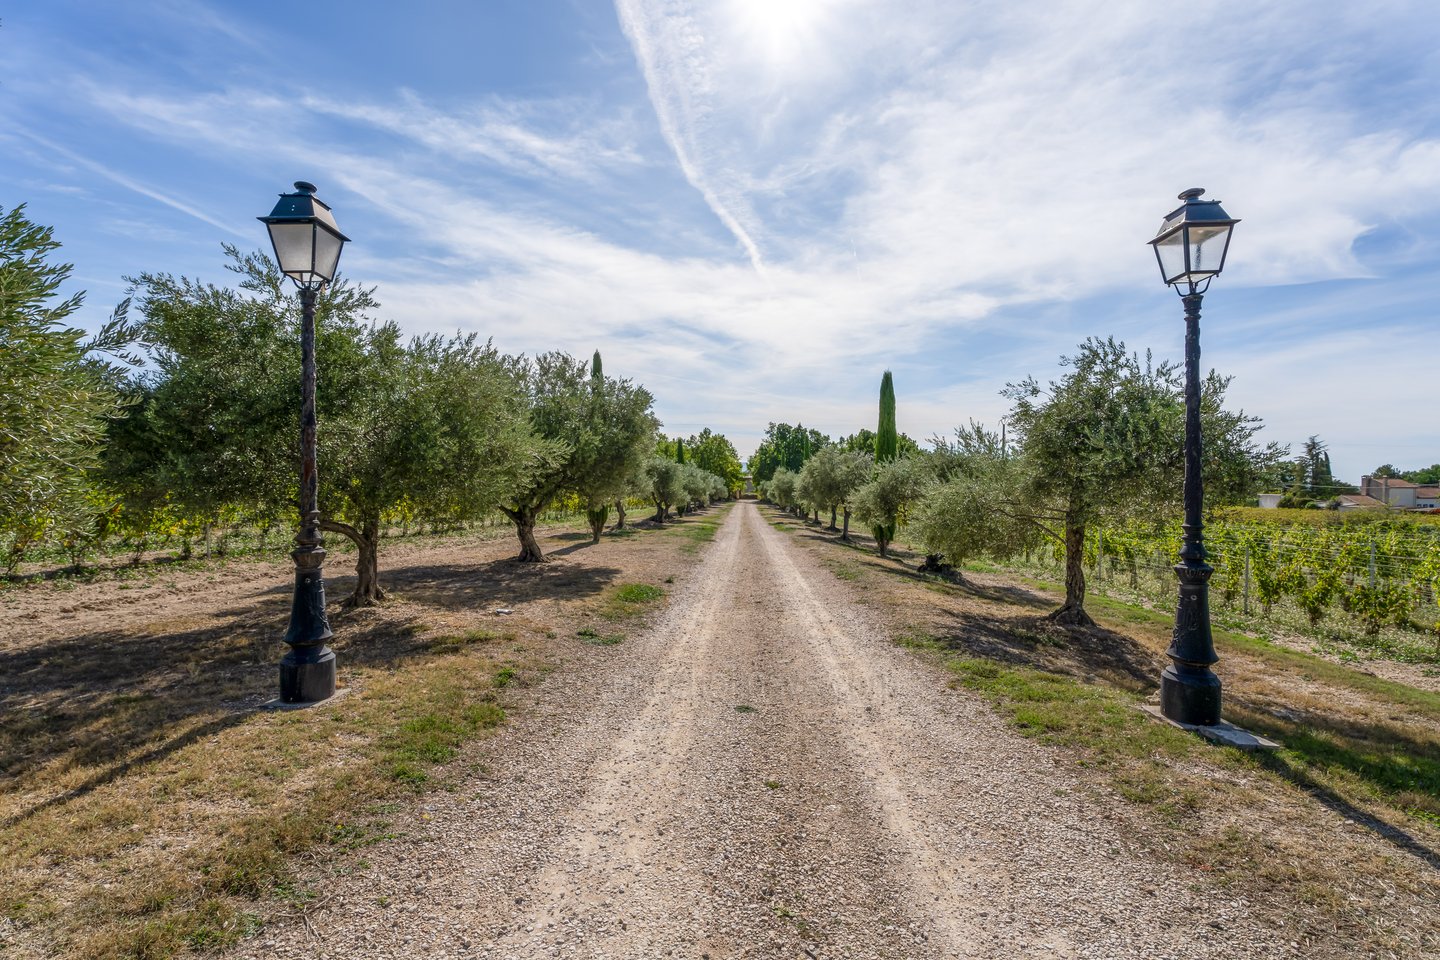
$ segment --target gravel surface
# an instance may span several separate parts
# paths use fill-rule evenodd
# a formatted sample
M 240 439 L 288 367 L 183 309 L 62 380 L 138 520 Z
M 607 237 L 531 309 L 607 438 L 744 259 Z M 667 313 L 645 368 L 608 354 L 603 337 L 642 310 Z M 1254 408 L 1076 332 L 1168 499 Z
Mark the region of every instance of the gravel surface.
M 276 920 L 234 955 L 259 958 L 313 957 L 638 958 L 666 957 L 925 958 L 952 957 L 1237 958 L 1297 955 L 1239 902 L 1200 892 L 1170 868 L 1146 860 L 1125 837 L 1124 822 L 1038 746 L 1015 735 L 978 700 L 952 688 L 937 670 L 892 645 L 843 584 L 764 522 L 753 503 L 741 502 L 677 592 L 661 622 L 642 636 L 596 652 L 596 670 L 565 669 L 543 683 L 531 707 L 477 751 L 485 772 L 422 799 L 424 817 L 404 837 L 363 850 L 365 868 L 320 879 L 321 900 L 307 920 Z

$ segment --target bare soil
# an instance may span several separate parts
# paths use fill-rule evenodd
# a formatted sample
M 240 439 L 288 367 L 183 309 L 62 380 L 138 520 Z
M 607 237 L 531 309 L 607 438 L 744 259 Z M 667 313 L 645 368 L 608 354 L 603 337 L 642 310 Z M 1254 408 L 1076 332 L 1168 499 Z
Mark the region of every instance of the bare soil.
M 315 875 L 324 899 L 301 920 L 275 921 L 234 954 L 245 957 L 1147 957 L 1281 957 L 1302 955 L 1244 897 L 1217 897 L 1135 844 L 1123 805 L 1095 796 L 1052 752 L 1016 735 L 977 699 L 951 687 L 937 669 L 893 646 L 881 620 L 808 554 L 764 522 L 753 503 L 741 503 L 653 631 L 607 650 L 611 666 L 593 673 L 561 671 L 533 691 L 534 701 L 502 734 L 478 746 L 472 758 L 482 771 L 427 799 L 423 819 L 406 839 L 368 848 L 362 864 Z

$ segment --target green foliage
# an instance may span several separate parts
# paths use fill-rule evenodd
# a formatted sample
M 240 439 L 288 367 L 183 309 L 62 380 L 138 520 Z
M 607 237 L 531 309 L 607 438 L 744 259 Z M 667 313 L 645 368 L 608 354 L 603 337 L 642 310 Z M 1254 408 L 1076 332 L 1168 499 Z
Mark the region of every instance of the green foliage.
M 853 494 L 870 479 L 874 464 L 869 453 L 857 450 L 845 450 L 838 446 L 824 447 L 808 460 L 800 472 L 795 493 L 799 500 L 817 510 L 833 510 L 848 503 Z
M 815 452 L 830 444 L 829 437 L 798 424 L 792 427 L 788 424 L 771 422 L 768 426 L 766 433 L 749 462 L 752 477 L 757 484 L 769 481 L 782 466 L 793 473 L 798 473 L 807 459 Z
M 1279 464 L 1274 473 L 1276 478 L 1266 485 L 1284 490 L 1281 506 L 1287 508 L 1300 508 L 1328 505 L 1338 495 L 1357 492 L 1354 486 L 1336 481 L 1331 471 L 1330 459 L 1326 444 L 1315 435 L 1311 435 L 1304 444 L 1302 454 L 1293 460 Z
M 907 512 L 912 505 L 919 501 L 933 482 L 933 475 L 924 459 L 910 456 L 877 465 L 872 479 L 853 494 L 852 507 L 857 518 L 874 529 L 881 556 L 885 555 L 897 525 L 905 521 Z
M 386 519 L 454 522 L 483 515 L 529 474 L 536 455 L 520 385 L 521 365 L 470 335 L 444 340 L 433 335 L 402 343 L 398 326 L 369 319 L 378 306 L 372 292 L 339 280 L 321 296 L 317 311 L 317 401 L 322 527 L 348 536 L 360 546 L 357 601 L 378 599 L 381 592 L 373 574 L 379 528 Z M 138 381 L 131 416 L 112 431 L 105 472 L 129 512 L 154 524 L 168 515 L 204 523 L 223 516 L 268 525 L 292 511 L 298 474 L 299 307 L 269 258 L 228 248 L 229 269 L 240 276 L 240 290 L 159 274 L 144 274 L 132 281 L 154 372 Z
M 1077 355 L 1061 359 L 1070 372 L 1044 389 L 1031 377 L 1002 391 L 1015 404 L 1008 418 L 1022 449 L 1010 496 L 1014 516 L 1033 522 L 1064 547 L 1066 558 L 1066 611 L 1082 618 L 1084 590 L 1083 555 L 1086 527 L 1102 520 L 1155 515 L 1177 507 L 1182 497 L 1184 420 L 1183 373 L 1179 367 L 1127 352 L 1122 342 L 1092 338 L 1081 344 Z M 1211 504 L 1248 500 L 1285 453 L 1278 445 L 1257 446 L 1253 438 L 1260 428 L 1258 419 L 1223 409 L 1223 397 L 1229 381 L 1212 372 L 1201 385 L 1201 414 L 1205 456 L 1202 465 L 1206 495 Z
M 584 419 L 585 430 L 573 438 L 575 448 L 583 448 L 584 462 L 573 484 L 573 491 L 591 514 L 592 527 L 595 513 L 607 507 L 610 502 L 632 491 L 637 471 L 645 460 L 658 422 L 651 411 L 652 396 L 626 379 L 618 381 L 603 376 L 597 350 L 592 366 Z
M 58 301 L 59 289 L 69 277 L 71 266 L 49 262 L 58 245 L 51 230 L 25 218 L 23 205 L 0 214 L 0 544 L 8 554 L 7 566 L 13 567 L 27 548 L 45 538 L 75 544 L 94 535 L 96 517 L 107 510 L 106 498 L 91 480 L 106 422 L 119 408 L 112 371 L 99 361 L 88 359 L 82 331 L 65 327 L 63 322 L 82 304 L 82 293 Z
M 540 511 L 563 495 L 573 494 L 592 505 L 623 495 L 659 423 L 651 412 L 652 394 L 627 379 L 593 378 L 586 363 L 561 352 L 550 352 L 521 364 L 521 376 L 532 432 L 543 445 L 532 465 L 528 480 L 512 490 L 501 509 L 515 522 L 522 547 L 520 560 L 543 560 L 532 530 Z
M 782 508 L 791 509 L 799 505 L 798 492 L 799 475 L 784 467 L 779 467 L 770 479 L 763 487 L 766 497 Z
M 657 507 L 657 520 L 663 519 L 664 515 L 669 508 L 680 502 L 685 495 L 682 467 L 674 460 L 663 455 L 655 454 L 647 461 L 645 471 L 648 484 L 646 491 L 648 497 Z
M 1421 485 L 1433 485 L 1440 484 L 1440 463 L 1433 464 L 1427 467 L 1415 470 L 1400 470 L 1391 464 L 1387 463 L 1375 468 L 1370 475 L 1377 478 L 1397 478 Z
M 1433 598 L 1440 596 L 1440 528 L 1425 517 L 1306 511 L 1285 511 L 1231 508 L 1216 513 L 1206 520 L 1205 535 L 1208 562 L 1213 566 L 1212 595 L 1217 607 L 1240 608 L 1248 566 L 1250 599 L 1257 602 L 1252 615 L 1275 618 L 1330 641 L 1338 640 L 1402 660 L 1440 660 L 1440 624 L 1435 624 Z M 1173 595 L 1173 565 L 1181 543 L 1179 519 L 1172 513 L 1159 523 L 1148 517 L 1107 523 L 1087 539 L 1085 563 L 1092 568 L 1099 565 L 1138 591 L 1140 573 L 1148 570 L 1158 595 Z M 1352 623 L 1334 622 L 1341 613 L 1353 618 Z M 1303 622 L 1296 623 L 1294 613 L 1303 614 Z
M 689 458 L 696 466 L 720 478 L 728 495 L 732 497 L 738 496 L 743 487 L 743 469 L 735 447 L 724 435 L 715 433 L 705 427 L 698 435 L 692 435 L 688 440 Z
M 936 437 L 929 459 L 930 470 L 939 482 L 927 491 L 910 515 L 910 530 L 929 553 L 942 555 L 954 566 L 962 565 L 982 553 L 1001 561 L 1040 544 L 1041 529 L 1016 510 L 1011 492 L 1024 482 L 1022 462 L 1002 456 L 999 437 L 972 422 L 968 428 L 957 429 L 953 443 Z

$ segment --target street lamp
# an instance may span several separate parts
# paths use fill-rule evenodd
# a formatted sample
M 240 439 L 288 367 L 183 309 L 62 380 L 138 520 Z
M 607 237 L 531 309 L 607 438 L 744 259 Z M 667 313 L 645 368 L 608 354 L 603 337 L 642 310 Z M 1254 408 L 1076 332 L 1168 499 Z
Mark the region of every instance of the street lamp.
M 1229 217 L 1216 200 L 1201 200 L 1203 188 L 1191 188 L 1178 195 L 1183 204 L 1167 216 L 1151 242 L 1164 280 L 1182 297 L 1186 323 L 1185 357 L 1184 541 L 1175 570 L 1179 581 L 1179 600 L 1171 644 L 1166 652 L 1173 662 L 1161 673 L 1161 712 L 1169 719 L 1190 725 L 1211 726 L 1220 722 L 1221 681 L 1210 668 L 1218 660 L 1213 643 L 1208 605 L 1208 582 L 1213 571 L 1206 561 L 1202 530 L 1203 503 L 1199 363 L 1199 322 L 1201 301 L 1212 279 L 1222 271 L 1233 227 L 1239 221 Z
M 322 568 L 325 552 L 319 528 L 316 421 L 315 308 L 319 292 L 333 280 L 341 250 L 348 238 L 339 232 L 329 207 L 315 196 L 315 186 L 298 180 L 293 193 L 283 193 L 269 216 L 257 218 L 266 224 L 280 270 L 297 284 L 302 308 L 302 389 L 300 422 L 301 462 L 299 507 L 301 523 L 292 557 L 296 567 L 296 580 L 289 626 L 284 640 L 291 648 L 280 664 L 280 699 L 287 703 L 318 702 L 333 696 L 336 687 L 335 654 L 325 643 L 333 636 L 326 615 Z

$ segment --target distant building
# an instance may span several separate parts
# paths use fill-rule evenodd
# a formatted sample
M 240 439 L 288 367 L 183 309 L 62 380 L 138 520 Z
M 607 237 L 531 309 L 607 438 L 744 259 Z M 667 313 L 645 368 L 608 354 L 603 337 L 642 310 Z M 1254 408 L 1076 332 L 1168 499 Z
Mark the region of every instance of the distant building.
M 1408 510 L 1420 507 L 1417 494 L 1420 487 L 1416 484 L 1397 478 L 1367 476 L 1361 478 L 1360 494 L 1365 497 L 1372 498 L 1389 507 Z
M 1280 502 L 1283 498 L 1283 494 L 1271 493 L 1260 494 L 1258 498 L 1259 507 L 1269 509 L 1275 509 L 1279 507 Z
M 1386 509 L 1386 503 L 1374 497 L 1361 494 L 1346 494 L 1337 497 L 1338 509 L 1344 511 L 1363 509 Z

